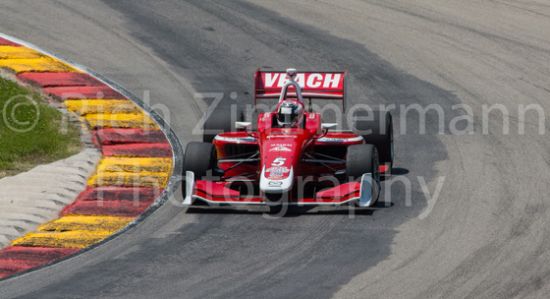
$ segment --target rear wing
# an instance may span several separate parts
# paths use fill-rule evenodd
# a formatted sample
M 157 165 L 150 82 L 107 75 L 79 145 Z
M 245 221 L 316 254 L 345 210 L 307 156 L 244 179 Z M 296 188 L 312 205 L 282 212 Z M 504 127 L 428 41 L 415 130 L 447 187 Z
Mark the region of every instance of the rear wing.
M 345 79 L 347 72 L 296 72 L 295 80 L 301 88 L 301 94 L 304 99 L 313 100 L 311 99 L 342 100 L 342 106 L 345 110 L 345 103 L 346 85 Z M 284 71 L 265 71 L 260 69 L 255 73 L 254 80 L 254 105 L 256 105 L 258 100 L 265 99 L 278 99 L 287 79 L 287 73 Z M 291 86 L 288 91 L 287 96 L 296 96 L 295 88 Z

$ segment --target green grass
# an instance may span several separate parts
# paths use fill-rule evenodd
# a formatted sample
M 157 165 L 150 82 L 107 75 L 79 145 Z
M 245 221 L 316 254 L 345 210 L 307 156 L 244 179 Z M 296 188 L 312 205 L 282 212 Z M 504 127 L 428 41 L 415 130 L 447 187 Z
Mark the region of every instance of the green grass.
M 58 110 L 48 105 L 46 101 L 37 93 L 22 87 L 11 81 L 0 78 L 0 178 L 28 170 L 37 165 L 52 162 L 72 155 L 80 151 L 79 129 L 68 121 Z

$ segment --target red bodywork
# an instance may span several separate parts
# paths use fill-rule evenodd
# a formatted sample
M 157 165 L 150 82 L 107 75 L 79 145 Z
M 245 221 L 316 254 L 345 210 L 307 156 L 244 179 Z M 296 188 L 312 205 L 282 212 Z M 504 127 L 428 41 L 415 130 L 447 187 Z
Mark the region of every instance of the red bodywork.
M 224 173 L 218 180 L 212 181 L 197 180 L 193 186 L 193 199 L 216 204 L 266 204 L 265 193 L 270 192 L 278 193 L 277 188 L 289 195 L 288 199 L 290 203 L 306 205 L 338 205 L 359 199 L 361 190 L 361 182 L 346 182 L 337 177 L 345 175 L 347 146 L 365 143 L 364 138 L 351 132 L 334 132 L 323 129 L 320 114 L 313 112 L 305 112 L 303 124 L 295 128 L 278 128 L 276 120 L 276 112 L 260 113 L 257 119 L 257 130 L 251 131 L 245 130 L 218 134 L 213 141 L 218 154 L 218 166 Z M 318 73 L 320 72 L 297 73 L 296 82 L 300 84 L 302 98 L 328 99 L 344 101 L 345 92 L 345 72 Z M 260 99 L 272 99 L 278 97 L 285 82 L 285 72 L 264 72 L 258 71 L 255 76 L 255 102 Z M 294 87 L 287 91 L 287 97 L 296 98 L 296 92 Z M 385 172 L 385 166 L 381 166 L 380 171 Z

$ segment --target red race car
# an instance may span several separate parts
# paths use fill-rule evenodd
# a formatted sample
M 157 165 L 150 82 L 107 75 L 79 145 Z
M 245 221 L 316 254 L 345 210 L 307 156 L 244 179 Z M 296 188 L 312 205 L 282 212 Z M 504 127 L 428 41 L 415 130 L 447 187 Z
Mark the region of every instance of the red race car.
M 200 204 L 217 205 L 267 205 L 274 214 L 287 205 L 333 205 L 354 204 L 360 207 L 370 207 L 377 201 L 380 188 L 380 177 L 391 173 L 394 158 L 392 117 L 387 111 L 372 111 L 366 116 L 352 120 L 352 131 L 336 131 L 337 123 L 322 123 L 320 113 L 312 112 L 312 99 L 338 100 L 345 106 L 345 72 L 298 72 L 291 68 L 285 72 L 278 72 L 258 70 L 255 76 L 254 104 L 263 99 L 279 99 L 274 112 L 259 113 L 257 117 L 257 128 L 253 129 L 252 123 L 243 121 L 231 122 L 231 112 L 223 111 L 213 114 L 204 125 L 203 142 L 191 142 L 187 145 L 184 160 L 184 205 Z

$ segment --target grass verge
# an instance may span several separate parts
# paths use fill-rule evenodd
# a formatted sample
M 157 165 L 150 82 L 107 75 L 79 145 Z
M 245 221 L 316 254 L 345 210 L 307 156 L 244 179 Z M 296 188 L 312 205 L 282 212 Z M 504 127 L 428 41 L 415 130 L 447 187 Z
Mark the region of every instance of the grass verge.
M 81 147 L 79 133 L 79 129 L 74 125 L 56 109 L 52 107 L 38 94 L 11 81 L 0 78 L 0 178 L 26 171 L 37 165 L 52 162 L 78 153 Z

